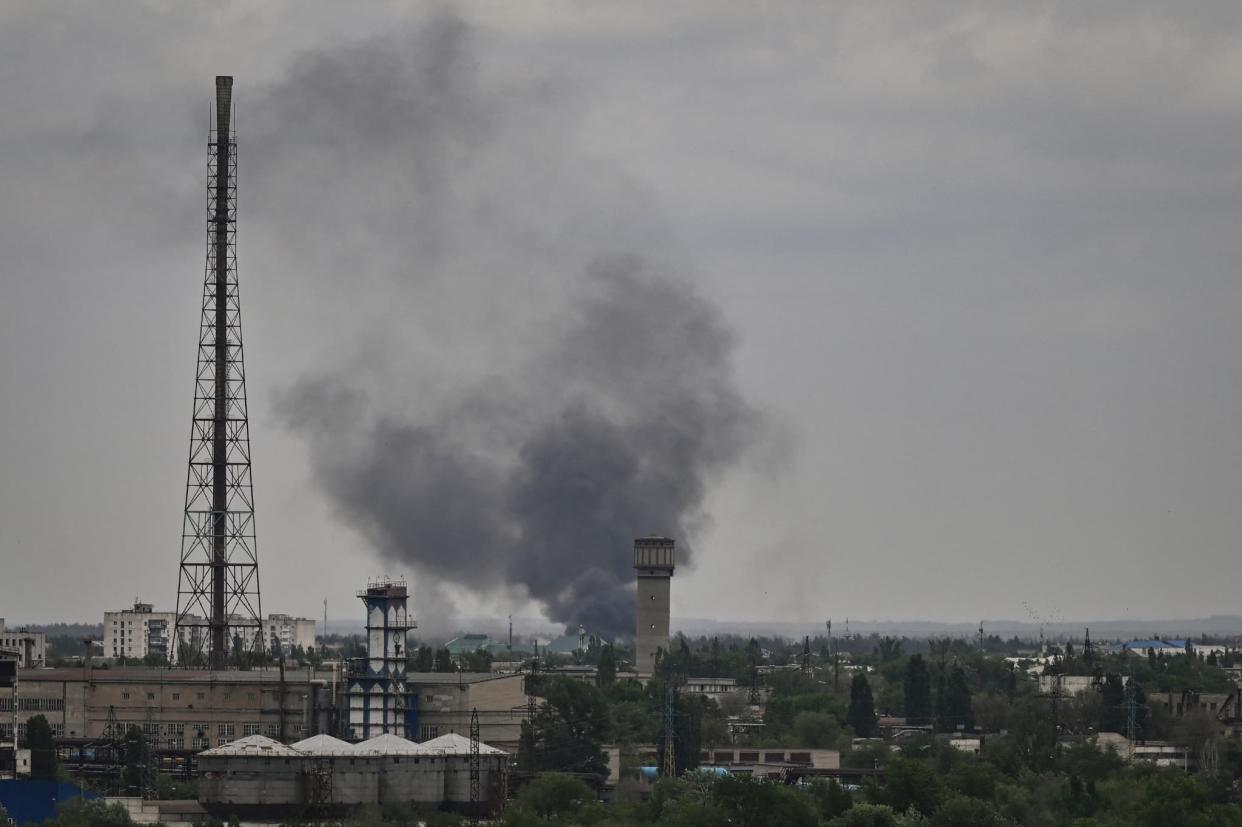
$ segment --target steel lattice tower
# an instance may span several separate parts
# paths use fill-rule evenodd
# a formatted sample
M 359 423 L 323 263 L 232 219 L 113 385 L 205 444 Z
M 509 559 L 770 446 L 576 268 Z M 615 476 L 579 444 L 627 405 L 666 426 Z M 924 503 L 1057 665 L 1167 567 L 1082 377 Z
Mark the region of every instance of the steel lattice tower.
M 236 263 L 236 135 L 232 128 L 232 77 L 217 76 L 215 119 L 209 131 L 207 250 L 183 528 L 175 636 L 183 665 L 190 665 L 206 654 L 211 669 L 225 669 L 230 647 L 263 651 L 262 627 L 239 293 Z

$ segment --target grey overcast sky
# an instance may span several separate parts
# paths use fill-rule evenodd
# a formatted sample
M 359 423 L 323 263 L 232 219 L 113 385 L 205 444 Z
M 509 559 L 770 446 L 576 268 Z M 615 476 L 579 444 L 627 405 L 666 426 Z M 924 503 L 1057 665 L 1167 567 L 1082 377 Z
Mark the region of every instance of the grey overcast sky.
M 573 507 L 532 518 L 524 498 L 538 485 L 490 485 L 493 470 L 526 462 L 592 413 L 634 425 L 627 438 L 700 431 L 687 449 L 691 484 L 628 500 L 619 513 L 653 515 L 632 533 L 685 530 L 696 562 L 675 577 L 675 615 L 760 620 L 1025 618 L 1024 601 L 1042 616 L 1136 618 L 1238 613 L 1235 570 L 1242 530 L 1242 6 L 1231 2 L 968 3 L 494 2 L 425 6 L 408 2 L 0 3 L 0 463 L 0 616 L 26 621 L 91 620 L 138 597 L 171 609 L 175 595 L 204 242 L 207 109 L 216 73 L 235 75 L 240 166 L 239 252 L 265 610 L 351 618 L 354 589 L 370 574 L 405 574 L 415 581 L 421 623 L 451 629 L 454 615 L 528 614 L 591 590 L 593 559 L 625 560 L 629 549 L 580 547 Z M 536 523 L 547 534 L 564 530 L 578 561 L 519 556 Z M 432 446 L 408 454 L 367 443 L 386 427 Z M 666 324 L 677 331 L 646 353 L 625 334 L 658 339 Z

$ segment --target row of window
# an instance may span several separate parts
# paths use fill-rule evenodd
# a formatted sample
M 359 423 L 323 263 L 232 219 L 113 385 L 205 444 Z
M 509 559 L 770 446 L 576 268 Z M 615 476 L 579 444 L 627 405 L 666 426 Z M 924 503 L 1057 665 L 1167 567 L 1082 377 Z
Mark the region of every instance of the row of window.
M 246 692 L 246 699 L 252 701 L 257 700 L 257 695 L 253 692 Z M 204 701 L 207 695 L 203 692 L 196 692 L 196 701 Z M 171 701 L 177 701 L 181 699 L 181 692 L 173 692 L 171 695 Z M 122 700 L 131 700 L 131 692 L 127 691 L 122 691 Z M 148 701 L 153 701 L 157 698 L 154 692 L 147 692 L 146 697 Z M 222 694 L 222 700 L 230 700 L 232 697 L 232 693 L 227 691 Z
M 145 739 L 155 742 L 162 742 L 167 749 L 183 749 L 187 730 L 191 737 L 192 748 L 201 750 L 211 747 L 211 726 L 206 722 L 179 723 L 173 722 L 162 724 L 151 722 L 145 722 L 140 725 Z M 272 738 L 279 737 L 279 726 L 273 723 L 244 722 L 241 727 L 243 737 L 262 734 Z M 236 738 L 237 726 L 234 722 L 218 722 L 216 726 L 216 745 L 227 744 Z M 13 738 L 13 727 L 11 722 L 6 723 L 0 722 L 0 741 Z M 300 739 L 306 729 L 302 723 L 288 725 L 287 732 Z M 64 723 L 51 723 L 50 727 L 55 737 L 64 737 Z M 27 729 L 26 721 L 17 724 L 18 737 L 24 737 Z
M 13 737 L 13 727 L 12 723 L 0 723 L 0 741 L 11 741 Z M 59 723 L 51 723 L 50 728 L 53 736 L 58 738 L 64 736 L 64 725 Z M 27 733 L 27 725 L 25 722 L 17 723 L 17 737 L 24 738 Z
M 18 711 L 63 711 L 64 707 L 64 698 L 20 698 L 18 701 Z
M 22 698 L 17 701 L 19 711 L 41 712 L 46 711 L 64 711 L 64 698 Z M 13 712 L 13 700 L 11 696 L 2 696 L 0 700 L 0 712 Z

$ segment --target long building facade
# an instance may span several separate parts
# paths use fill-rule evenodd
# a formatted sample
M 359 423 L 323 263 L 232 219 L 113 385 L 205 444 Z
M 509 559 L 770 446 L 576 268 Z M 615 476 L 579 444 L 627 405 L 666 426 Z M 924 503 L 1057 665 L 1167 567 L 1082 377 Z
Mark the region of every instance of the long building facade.
M 45 715 L 56 738 L 68 743 L 96 740 L 123 733 L 132 725 L 139 726 L 163 751 L 202 750 L 258 733 L 280 740 L 294 740 L 328 730 L 333 724 L 333 673 L 290 672 L 282 677 L 278 670 L 213 672 L 154 668 L 75 668 L 18 670 L 16 734 L 23 737 L 30 717 Z M 0 696 L 0 741 L 13 737 L 12 696 Z

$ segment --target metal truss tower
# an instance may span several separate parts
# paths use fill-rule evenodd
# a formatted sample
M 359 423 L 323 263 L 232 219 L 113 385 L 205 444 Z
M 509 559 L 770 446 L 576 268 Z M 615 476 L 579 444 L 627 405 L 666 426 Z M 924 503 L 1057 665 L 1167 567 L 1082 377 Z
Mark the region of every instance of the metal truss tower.
M 209 133 L 207 250 L 183 528 L 175 636 L 181 665 L 193 665 L 206 656 L 209 668 L 219 671 L 227 666 L 230 649 L 263 651 L 263 641 L 239 294 L 236 263 L 236 135 L 232 128 L 232 77 L 217 76 L 215 118 Z

